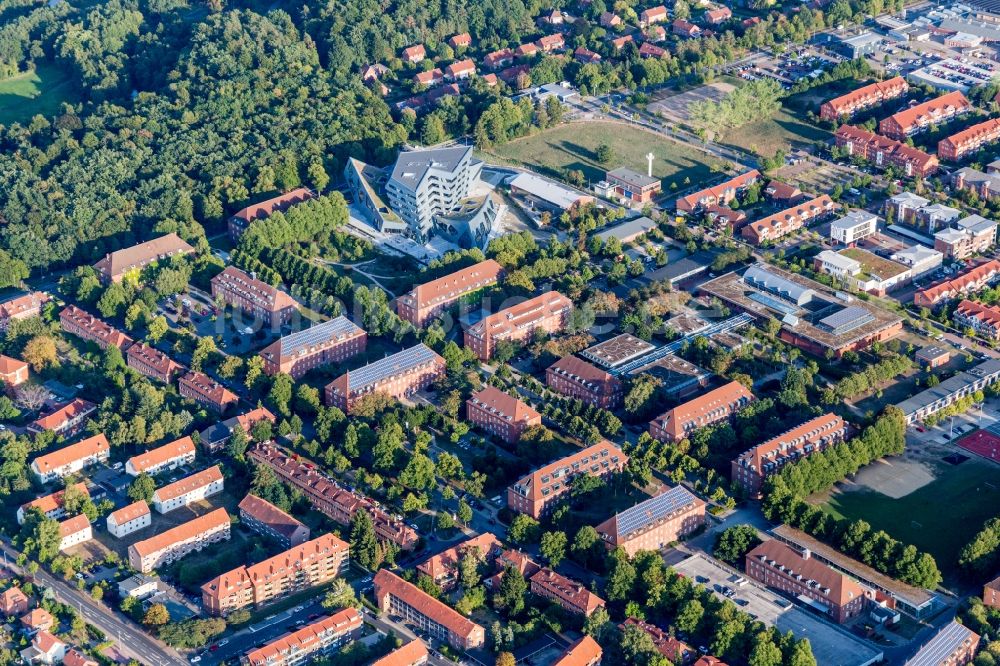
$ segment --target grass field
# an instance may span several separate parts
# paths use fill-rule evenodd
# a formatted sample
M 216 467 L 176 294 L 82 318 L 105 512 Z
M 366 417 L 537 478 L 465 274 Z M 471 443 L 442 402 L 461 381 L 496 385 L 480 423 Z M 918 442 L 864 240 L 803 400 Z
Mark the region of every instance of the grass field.
M 54 66 L 41 64 L 33 71 L 0 81 L 0 124 L 8 125 L 15 122 L 26 123 L 35 115 L 51 116 L 57 114 L 63 101 L 73 101 L 75 95 L 71 79 L 65 72 Z
M 986 520 L 995 516 L 1000 506 L 1000 476 L 997 465 L 973 458 L 954 466 L 942 463 L 934 470 L 936 477 L 934 481 L 899 499 L 895 499 L 871 490 L 855 490 L 834 493 L 822 507 L 837 518 L 862 519 L 870 523 L 873 530 L 884 530 L 894 537 L 932 554 L 947 578 L 953 575 L 960 550 L 981 527 Z M 962 516 L 962 520 L 956 521 L 954 516 Z
M 715 160 L 703 152 L 663 138 L 652 132 L 612 122 L 595 121 L 566 124 L 484 151 L 488 160 L 524 166 L 555 178 L 561 178 L 566 170 L 580 169 L 589 181 L 594 182 L 602 179 L 606 170 L 623 166 L 645 173 L 647 164 L 645 155 L 650 152 L 654 153 L 653 175 L 664 180 L 663 187 L 667 191 L 675 181 L 679 189 L 687 177 L 693 184 L 708 178 L 711 165 Z M 600 164 L 596 158 L 596 150 L 602 144 L 610 145 L 614 154 L 609 165 Z
M 830 133 L 804 121 L 793 112 L 783 108 L 773 117 L 765 121 L 748 124 L 730 131 L 719 139 L 719 143 L 747 150 L 763 156 L 770 156 L 780 149 L 787 151 L 813 142 L 826 140 L 830 137 Z

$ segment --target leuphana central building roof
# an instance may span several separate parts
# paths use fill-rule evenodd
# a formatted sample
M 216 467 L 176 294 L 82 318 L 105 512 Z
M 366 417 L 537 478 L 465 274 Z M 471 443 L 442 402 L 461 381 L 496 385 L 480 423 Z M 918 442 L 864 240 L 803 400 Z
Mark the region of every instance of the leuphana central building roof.
M 400 153 L 391 173 L 391 179 L 414 190 L 428 173 L 433 170 L 448 172 L 454 171 L 460 165 L 466 154 L 472 152 L 472 147 L 458 147 L 404 152 Z

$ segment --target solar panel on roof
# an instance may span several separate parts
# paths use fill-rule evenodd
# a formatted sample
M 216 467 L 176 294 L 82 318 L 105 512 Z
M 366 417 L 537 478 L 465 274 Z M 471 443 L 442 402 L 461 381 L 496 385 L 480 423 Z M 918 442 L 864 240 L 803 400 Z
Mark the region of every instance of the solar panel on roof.
M 848 306 L 836 312 L 821 319 L 819 323 L 831 331 L 834 335 L 840 335 L 868 323 L 875 321 L 875 317 L 865 308 L 858 306 Z
M 793 315 L 799 311 L 799 309 L 765 294 L 755 292 L 750 294 L 748 298 L 784 315 Z
M 349 390 L 353 391 L 358 388 L 371 385 L 387 377 L 415 367 L 432 360 L 438 355 L 428 347 L 422 343 L 362 367 L 349 373 Z
M 343 315 L 334 319 L 315 325 L 307 329 L 289 335 L 281 339 L 281 355 L 286 356 L 293 355 L 299 351 L 325 342 L 343 335 L 350 335 L 361 329 Z
M 618 514 L 616 518 L 618 534 L 628 534 L 654 523 L 662 517 L 666 516 L 692 502 L 696 498 L 687 489 L 681 486 L 676 486 L 660 494 L 636 505 Z

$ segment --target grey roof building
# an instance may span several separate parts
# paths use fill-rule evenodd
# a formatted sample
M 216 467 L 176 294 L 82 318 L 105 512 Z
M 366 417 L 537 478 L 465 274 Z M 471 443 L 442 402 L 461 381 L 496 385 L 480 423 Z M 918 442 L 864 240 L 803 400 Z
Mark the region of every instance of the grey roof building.
M 406 222 L 409 234 L 421 242 L 425 242 L 431 237 L 435 216 L 453 213 L 460 209 L 462 202 L 468 198 L 474 184 L 478 181 L 483 163 L 472 158 L 473 147 L 460 146 L 449 148 L 409 151 L 400 153 L 386 184 L 386 192 L 392 209 Z
M 968 370 L 957 374 L 945 380 L 936 386 L 927 389 L 908 399 L 896 404 L 896 407 L 902 410 L 908 424 L 924 419 L 940 411 L 964 397 L 990 386 L 1000 380 L 1000 359 L 990 359 Z

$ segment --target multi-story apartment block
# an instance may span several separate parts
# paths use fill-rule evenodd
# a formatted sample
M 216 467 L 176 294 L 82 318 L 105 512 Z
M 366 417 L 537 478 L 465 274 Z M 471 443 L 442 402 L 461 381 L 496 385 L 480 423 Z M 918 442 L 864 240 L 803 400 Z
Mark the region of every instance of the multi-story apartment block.
M 102 282 L 106 284 L 122 282 L 127 276 L 138 281 L 139 273 L 146 267 L 173 256 L 181 256 L 193 253 L 195 249 L 173 232 L 158 238 L 107 254 L 93 266 Z
M 67 515 L 64 507 L 65 489 L 34 499 L 20 506 L 16 513 L 16 518 L 19 525 L 24 523 L 26 515 L 33 509 L 37 509 L 45 516 L 52 519 L 59 519 Z M 74 483 L 71 488 L 89 498 L 89 492 L 83 482 Z
M 941 302 L 974 293 L 997 281 L 1000 277 L 1000 261 L 991 259 L 949 280 L 944 281 L 918 291 L 914 295 L 914 304 L 920 307 L 933 307 Z
M 1000 307 L 994 306 L 987 306 L 980 303 L 968 300 L 962 300 L 953 313 L 953 320 L 957 328 L 965 329 L 970 328 L 978 335 L 993 340 L 1000 340 Z
M 577 475 L 586 474 L 603 477 L 622 471 L 630 458 L 610 441 L 604 440 L 537 469 L 507 488 L 507 506 L 517 512 L 527 514 L 536 519 L 540 518 L 552 504 L 571 490 L 572 481 Z
M 230 538 L 231 519 L 224 508 L 219 508 L 146 539 L 135 543 L 128 548 L 129 566 L 142 573 L 148 573 L 176 561 L 193 552 L 198 551 Z
M 973 631 L 954 620 L 952 621 L 941 629 L 906 662 L 903 666 L 963 666 L 972 662 L 977 652 L 981 637 Z
M 46 292 L 36 291 L 11 298 L 0 303 L 0 331 L 6 331 L 12 322 L 41 315 L 42 308 L 51 298 Z
M 219 466 L 214 466 L 193 474 L 155 490 L 152 498 L 153 506 L 159 513 L 164 514 L 216 494 L 224 489 L 224 479 Z
M 422 150 L 401 152 L 386 184 L 386 192 L 392 209 L 407 223 L 409 234 L 420 241 L 428 241 L 436 217 L 459 209 L 461 202 L 469 197 L 473 185 L 478 181 L 482 167 L 482 162 L 473 158 L 472 147 L 461 146 L 450 148 Z
M 822 195 L 782 211 L 750 223 L 743 227 L 741 233 L 746 240 L 756 245 L 782 238 L 818 219 L 833 212 L 836 208 L 836 204 L 826 195 Z
M 397 399 L 404 398 L 426 387 L 445 374 L 445 360 L 424 344 L 419 344 L 354 370 L 348 371 L 326 386 L 325 391 L 326 404 L 337 407 L 347 413 L 363 398 L 374 393 L 383 393 Z
M 372 663 L 371 666 L 423 666 L 429 662 L 429 654 L 426 646 L 421 639 L 415 638 L 394 651 Z
M 536 330 L 551 334 L 563 330 L 568 323 L 572 305 L 570 299 L 556 291 L 550 291 L 485 317 L 465 330 L 464 335 L 465 346 L 471 349 L 480 360 L 489 361 L 498 343 L 502 341 L 523 342 L 532 338 Z
M 91 540 L 93 537 L 91 524 L 89 518 L 84 514 L 80 514 L 59 522 L 59 551 L 62 552 L 72 547 Z
M 668 442 L 677 442 L 687 437 L 696 429 L 728 419 L 755 399 L 753 394 L 739 382 L 732 381 L 727 384 L 679 405 L 659 416 L 649 424 L 649 432 L 656 439 Z
M 48 415 L 38 418 L 27 426 L 28 432 L 35 434 L 50 431 L 62 436 L 69 436 L 77 432 L 84 424 L 87 418 L 97 410 L 96 404 L 77 398 Z
M 641 205 L 651 202 L 662 190 L 661 180 L 625 167 L 622 167 L 606 172 L 605 179 L 609 186 L 609 195 L 619 200 L 630 204 Z
M 621 547 L 631 556 L 641 550 L 659 550 L 687 536 L 705 524 L 705 503 L 682 486 L 675 486 L 630 508 L 615 515 L 595 528 L 610 550 Z
M 270 468 L 282 479 L 301 491 L 310 501 L 315 509 L 342 525 L 349 525 L 354 513 L 360 510 L 367 511 L 372 519 L 377 536 L 383 540 L 391 542 L 405 550 L 413 550 L 419 539 L 418 535 L 402 521 L 397 520 L 377 506 L 367 497 L 347 490 L 318 470 L 315 465 L 272 444 L 263 443 L 254 447 L 249 454 L 253 460 Z
M 731 463 L 731 473 L 732 481 L 742 487 L 750 497 L 758 497 L 765 478 L 779 472 L 787 463 L 823 450 L 833 444 L 844 441 L 848 433 L 848 426 L 842 418 L 832 413 L 827 414 L 814 418 L 743 453 Z
M 908 191 L 904 191 L 894 195 L 885 201 L 884 209 L 887 219 L 891 214 L 893 222 L 916 224 L 920 211 L 930 204 L 930 200 Z
M 956 227 L 943 229 L 934 234 L 934 247 L 947 258 L 959 260 L 965 259 L 975 254 L 984 253 L 995 244 L 997 233 L 997 223 L 977 215 L 970 215 L 956 221 Z
M 573 398 L 577 398 L 588 404 L 607 409 L 614 409 L 622 401 L 623 387 L 621 380 L 607 372 L 575 356 L 569 355 L 560 359 L 546 369 L 546 385 L 555 391 Z
M 233 266 L 228 266 L 224 271 L 212 278 L 211 283 L 213 297 L 254 318 L 262 321 L 274 330 L 289 322 L 298 310 L 299 304 L 287 293 Z
M 991 119 L 967 128 L 957 133 L 939 141 L 937 150 L 939 158 L 944 160 L 957 161 L 977 151 L 984 146 L 1000 140 L 1000 119 Z
M 974 191 L 983 199 L 990 200 L 1000 195 L 1000 175 L 992 163 L 986 173 L 970 167 L 964 167 L 951 173 L 950 178 L 952 188 L 957 191 L 968 190 Z
M 29 367 L 26 362 L 4 355 L 0 355 L 0 389 L 4 386 L 9 387 L 15 387 L 27 381 L 29 377 Z
M 835 143 L 838 147 L 845 148 L 848 155 L 861 157 L 881 169 L 891 166 L 895 167 L 908 177 L 924 177 L 932 174 L 939 168 L 939 161 L 937 157 L 893 139 L 882 136 L 854 126 L 842 125 L 835 133 Z
M 908 425 L 922 421 L 954 404 L 963 398 L 974 395 L 978 391 L 982 391 L 1000 381 L 1000 359 L 989 359 L 973 367 L 953 375 L 935 386 L 929 388 L 895 405 L 901 410 Z
M 878 217 L 870 212 L 862 210 L 855 210 L 831 222 L 830 236 L 832 240 L 843 245 L 852 246 L 858 242 L 875 234 L 877 230 Z
M 583 637 L 573 642 L 563 653 L 552 666 L 599 666 L 602 660 L 603 652 L 598 642 L 588 635 L 584 635 Z
M 35 458 L 30 464 L 30 468 L 33 473 L 43 484 L 82 471 L 84 468 L 107 460 L 109 456 L 110 448 L 109 443 L 105 435 L 101 433 L 71 445 Z
M 556 603 L 566 610 L 574 613 L 578 613 L 588 617 L 599 608 L 605 606 L 605 601 L 589 590 L 582 584 L 566 577 L 548 568 L 543 568 L 530 577 L 530 588 L 531 592 Z
M 496 285 L 503 274 L 503 267 L 493 259 L 488 259 L 431 281 L 414 286 L 412 290 L 396 299 L 397 316 L 419 327 L 423 326 L 462 298 Z
M 139 342 L 132 345 L 127 350 L 126 357 L 128 366 L 145 376 L 168 384 L 172 382 L 174 376 L 183 370 L 183 366 L 170 358 L 167 354 L 144 343 Z
M 218 413 L 224 413 L 230 406 L 238 403 L 239 399 L 237 395 L 227 389 L 220 383 L 201 372 L 190 372 L 178 381 L 178 390 L 181 396 L 188 398 Z
M 875 591 L 862 585 L 854 579 L 811 557 L 810 551 L 800 552 L 776 539 L 769 539 L 746 554 L 746 572 L 749 577 L 793 597 L 802 597 L 811 600 L 813 608 L 824 610 L 835 622 L 842 623 L 861 614 L 869 600 L 874 601 Z
M 835 121 L 839 119 L 848 118 L 859 112 L 905 95 L 908 90 L 908 84 L 903 77 L 899 76 L 885 81 L 880 81 L 864 86 L 842 96 L 829 100 L 820 106 L 820 118 L 824 120 Z
M 676 208 L 679 213 L 691 214 L 713 206 L 725 206 L 745 190 L 760 180 L 761 176 L 760 172 L 754 169 L 739 175 L 715 186 L 678 198 L 676 202 Z
M 126 462 L 125 471 L 131 476 L 138 476 L 143 473 L 155 475 L 165 471 L 171 470 L 194 461 L 196 456 L 195 444 L 190 436 L 186 436 L 132 457 Z
M 466 401 L 466 416 L 469 421 L 490 433 L 509 443 L 516 443 L 527 428 L 541 424 L 541 414 L 519 399 L 492 386 L 485 386 L 482 390 L 475 393 Z
M 310 370 L 334 363 L 340 363 L 364 351 L 367 343 L 367 333 L 343 315 L 281 338 L 270 345 L 259 353 L 264 362 L 264 372 L 270 375 L 285 373 L 296 379 L 300 378 Z
M 1000 609 L 1000 575 L 998 577 L 987 583 L 984 586 L 982 597 L 983 604 L 989 608 Z
M 106 520 L 106 525 L 109 533 L 118 538 L 122 538 L 141 529 L 148 527 L 151 523 L 151 511 L 147 503 L 143 500 L 139 500 L 109 514 Z
M 361 615 L 356 608 L 351 607 L 314 621 L 247 653 L 241 661 L 248 666 L 297 666 L 334 653 L 359 637 L 364 623 Z
M 60 322 L 62 329 L 66 332 L 96 344 L 102 350 L 112 345 L 124 351 L 132 344 L 133 340 L 122 332 L 74 305 L 69 305 L 60 312 Z
M 228 223 L 228 232 L 234 244 L 253 221 L 265 219 L 276 212 L 283 212 L 293 206 L 313 198 L 315 194 L 306 188 L 298 188 L 291 191 L 259 203 L 247 207 L 239 211 L 231 217 Z
M 904 141 L 909 137 L 924 131 L 934 125 L 942 123 L 969 112 L 973 107 L 961 91 L 952 91 L 929 101 L 909 107 L 880 121 L 879 126 L 879 133 L 895 140 Z
M 462 558 L 469 554 L 484 562 L 492 562 L 502 549 L 502 544 L 494 534 L 487 532 L 466 540 L 436 555 L 432 556 L 417 566 L 417 571 L 430 577 L 441 590 L 448 591 L 455 586 L 459 578 L 459 564 Z
M 310 539 L 310 529 L 305 525 L 280 508 L 265 500 L 252 494 L 248 494 L 239 504 L 239 514 L 242 522 L 256 532 L 269 537 L 273 539 L 286 548 L 290 548 L 304 543 Z
M 447 641 L 452 647 L 463 651 L 480 647 L 485 643 L 485 632 L 483 627 L 471 621 L 440 601 L 432 597 L 413 585 L 385 569 L 380 569 L 374 578 L 374 594 L 381 611 L 402 619 L 405 623 L 412 624 L 438 640 Z
M 201 587 L 203 608 L 208 612 L 218 615 L 253 606 L 259 608 L 285 596 L 321 585 L 335 578 L 347 568 L 349 553 L 349 545 L 333 534 L 326 534 L 315 539 L 302 543 L 259 563 L 248 566 L 242 565 L 210 580 Z

